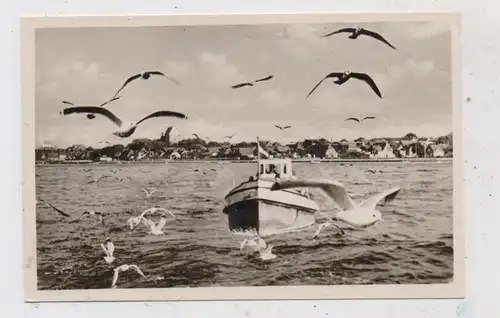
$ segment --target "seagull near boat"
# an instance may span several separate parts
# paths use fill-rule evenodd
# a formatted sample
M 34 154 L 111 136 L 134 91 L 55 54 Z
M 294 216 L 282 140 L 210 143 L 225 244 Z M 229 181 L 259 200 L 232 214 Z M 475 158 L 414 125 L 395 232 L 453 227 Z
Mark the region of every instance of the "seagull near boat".
M 273 78 L 274 77 L 273 75 L 269 75 L 269 76 L 250 82 L 247 82 L 241 83 L 231 86 L 232 89 L 235 89 L 247 86 L 255 86 L 253 85 L 259 82 L 267 81 Z
M 288 126 L 283 126 L 275 125 L 275 127 L 281 130 L 285 130 L 291 128 L 291 126 L 287 125 Z
M 341 235 L 345 235 L 345 233 L 335 222 L 332 218 L 327 216 L 323 215 L 320 214 L 320 216 L 316 218 L 315 223 L 319 225 L 316 231 L 313 236 L 313 239 L 316 239 L 319 235 L 322 229 L 324 228 L 333 227 L 340 232 Z
M 375 39 L 384 43 L 396 51 L 396 47 L 395 47 L 381 35 L 378 33 L 362 28 L 343 28 L 336 31 L 330 33 L 323 36 L 323 38 L 342 33 L 350 33 L 352 34 L 347 37 L 350 39 L 356 39 L 360 36 L 362 35 L 371 37 Z
M 103 244 L 101 244 L 101 246 L 104 251 L 106 255 L 104 258 L 107 264 L 111 264 L 115 260 L 114 253 L 115 248 L 114 244 L 109 237 L 108 237 L 105 242 L 106 246 Z
M 103 115 L 109 119 L 113 122 L 119 127 L 125 126 L 122 131 L 113 132 L 113 135 L 123 138 L 130 137 L 136 130 L 138 125 L 144 121 L 152 118 L 163 117 L 171 117 L 183 119 L 187 119 L 187 116 L 181 113 L 172 111 L 157 111 L 150 114 L 136 122 L 128 122 L 128 125 L 126 124 L 119 118 L 106 108 L 100 107 L 85 106 L 81 107 L 72 107 L 64 109 L 62 113 L 63 115 L 67 115 L 77 113 L 91 113 Z
M 271 188 L 277 179 L 285 180 L 294 179 L 291 159 L 269 159 L 269 155 L 261 146 L 257 138 L 257 147 L 258 151 L 256 167 L 257 173 L 230 190 L 225 197 L 225 205 L 222 212 L 227 215 L 229 231 L 236 232 L 254 231 L 261 237 L 294 231 L 308 227 L 314 223 L 315 214 L 320 209 L 316 202 L 310 198 L 308 192 L 294 189 L 285 189 L 281 191 L 271 191 Z
M 177 85 L 180 86 L 180 84 L 177 80 L 172 77 L 168 76 L 162 72 L 158 71 L 145 71 L 138 74 L 136 74 L 128 78 L 116 93 L 115 93 L 114 97 L 117 97 L 120 92 L 129 84 L 135 80 L 140 79 L 144 80 L 148 80 L 152 75 L 161 76 L 162 76 L 168 79 Z
M 257 252 L 266 248 L 267 246 L 266 242 L 260 237 L 256 237 L 252 239 L 246 239 L 240 243 L 240 252 L 247 254 L 253 254 Z
M 343 72 L 333 72 L 327 75 L 319 82 L 318 82 L 308 94 L 306 98 L 308 98 L 316 89 L 323 81 L 329 78 L 338 78 L 332 82 L 338 85 L 341 85 L 348 81 L 348 80 L 352 78 L 360 80 L 366 82 L 370 86 L 377 96 L 382 98 L 382 94 L 372 78 L 368 74 L 348 71 Z
M 274 246 L 273 244 L 269 244 L 265 249 L 259 251 L 259 258 L 264 261 L 268 261 L 276 258 L 276 255 L 272 253 L 272 248 L 273 250 Z
M 277 182 L 272 187 L 271 191 L 298 188 L 320 188 L 341 210 L 332 217 L 332 221 L 340 221 L 354 227 L 363 228 L 384 222 L 380 211 L 376 210 L 376 206 L 382 201 L 386 203 L 394 200 L 400 190 L 399 186 L 371 196 L 367 199 L 359 204 L 353 201 L 342 184 L 332 180 L 318 179 L 310 180 L 288 180 Z
M 117 100 L 121 98 L 119 97 L 113 97 L 113 98 L 99 105 L 98 107 L 103 107 L 109 103 Z M 95 114 L 89 113 L 85 116 L 90 120 L 91 120 L 95 118 L 97 116 L 93 115 Z M 74 103 L 67 101 L 62 101 L 62 103 L 73 106 L 77 107 Z M 96 106 L 84 105 L 78 105 L 78 106 L 83 107 L 94 107 Z M 108 142 L 107 142 L 107 143 L 111 144 Z
M 137 265 L 131 265 L 125 264 L 115 268 L 114 271 L 113 282 L 112 280 L 111 288 L 116 288 L 116 284 L 119 277 L 119 274 L 122 272 L 132 270 L 136 271 L 138 274 L 144 278 L 147 278 Z

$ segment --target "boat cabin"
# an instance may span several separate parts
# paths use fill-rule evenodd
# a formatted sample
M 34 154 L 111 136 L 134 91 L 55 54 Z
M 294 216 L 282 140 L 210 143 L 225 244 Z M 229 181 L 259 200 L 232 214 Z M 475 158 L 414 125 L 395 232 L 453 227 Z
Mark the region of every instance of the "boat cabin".
M 278 177 L 283 179 L 292 178 L 293 175 L 292 170 L 292 163 L 291 159 L 267 159 L 263 160 L 261 159 L 258 164 L 259 165 L 258 170 L 258 174 L 259 178 L 274 178 Z

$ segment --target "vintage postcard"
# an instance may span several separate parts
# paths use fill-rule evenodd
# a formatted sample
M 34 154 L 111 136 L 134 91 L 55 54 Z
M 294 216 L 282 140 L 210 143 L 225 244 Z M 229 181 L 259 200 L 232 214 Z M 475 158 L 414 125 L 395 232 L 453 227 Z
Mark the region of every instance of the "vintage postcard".
M 23 166 L 25 301 L 52 301 L 290 299 L 434 298 L 460 298 L 464 296 L 464 226 L 461 136 L 459 17 L 456 13 L 381 14 L 276 14 L 61 17 L 22 17 Z

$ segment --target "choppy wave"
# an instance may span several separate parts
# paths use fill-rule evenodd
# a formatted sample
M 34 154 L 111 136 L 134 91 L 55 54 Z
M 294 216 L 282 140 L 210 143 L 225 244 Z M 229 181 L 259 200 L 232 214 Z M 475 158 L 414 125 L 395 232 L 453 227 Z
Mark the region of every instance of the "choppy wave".
M 110 166 L 94 165 L 91 172 L 84 172 L 81 166 L 37 166 L 36 186 L 37 197 L 68 211 L 80 208 L 94 209 L 106 213 L 106 227 L 102 227 L 97 220 L 90 219 L 72 224 L 44 205 L 37 205 L 37 237 L 38 289 L 77 289 L 110 288 L 114 267 L 122 264 L 137 264 L 147 276 L 163 276 L 157 283 L 159 287 L 367 284 L 443 283 L 453 279 L 452 182 L 452 163 L 409 163 L 404 165 L 383 163 L 357 163 L 348 168 L 334 163 L 316 164 L 295 164 L 297 176 L 334 178 L 345 184 L 356 200 L 360 200 L 366 195 L 394 186 L 402 187 L 397 199 L 386 206 L 380 208 L 386 220 L 384 224 L 361 231 L 347 230 L 345 238 L 325 230 L 316 241 L 311 239 L 314 228 L 298 232 L 275 236 L 265 240 L 275 245 L 273 252 L 278 258 L 268 263 L 241 255 L 238 248 L 246 233 L 231 233 L 227 226 L 227 219 L 222 212 L 224 195 L 234 184 L 245 180 L 254 173 L 255 164 L 195 164 L 174 162 L 168 164 L 132 165 L 120 165 L 118 175 L 126 178 L 120 182 L 111 178 L 99 184 L 87 184 L 88 180 L 109 173 Z M 149 236 L 144 228 L 130 233 L 125 220 L 151 206 L 166 207 L 184 219 L 183 223 L 167 223 L 165 236 Z M 143 279 L 133 272 L 121 275 L 118 287 L 139 288 L 157 287 L 153 281 Z M 105 263 L 100 245 L 107 235 L 114 240 L 116 261 L 112 266 Z M 158 187 L 158 191 L 148 200 L 141 190 L 144 187 Z M 318 193 L 316 197 L 325 210 L 331 208 L 331 203 Z M 383 174 L 364 174 L 370 168 L 383 169 Z M 196 167 L 205 168 L 206 175 L 194 171 Z

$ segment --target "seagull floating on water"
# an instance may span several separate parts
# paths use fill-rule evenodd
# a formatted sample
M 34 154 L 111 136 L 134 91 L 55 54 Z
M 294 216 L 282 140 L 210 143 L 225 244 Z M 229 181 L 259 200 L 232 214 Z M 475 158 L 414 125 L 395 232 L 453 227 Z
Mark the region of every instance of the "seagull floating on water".
M 114 275 L 112 283 L 111 288 L 116 288 L 116 284 L 120 273 L 125 271 L 132 270 L 136 271 L 138 274 L 144 278 L 147 278 L 137 265 L 130 265 L 124 264 L 114 269 Z
M 323 38 L 333 35 L 341 33 L 351 33 L 351 34 L 348 38 L 352 39 L 356 39 L 360 36 L 363 35 L 371 37 L 384 43 L 391 47 L 392 49 L 396 49 L 393 45 L 388 42 L 383 36 L 378 33 L 364 29 L 365 28 L 343 28 L 325 35 L 324 34 Z
M 267 81 L 273 78 L 273 75 L 269 75 L 269 76 L 262 78 L 252 82 L 246 82 L 238 84 L 231 86 L 232 89 L 235 89 L 247 86 L 254 86 L 254 84 L 259 82 L 266 81 Z
M 288 126 L 283 126 L 275 125 L 275 127 L 281 130 L 285 130 L 291 128 L 291 126 L 287 125 Z
M 400 187 L 396 187 L 371 196 L 360 204 L 355 203 L 346 191 L 343 184 L 330 180 L 319 179 L 305 180 L 300 180 L 285 180 L 274 184 L 271 189 L 272 191 L 290 188 L 302 188 L 300 187 L 320 188 L 332 201 L 338 205 L 341 210 L 332 217 L 332 221 L 341 221 L 351 226 L 363 228 L 368 227 L 383 221 L 380 211 L 376 210 L 377 204 L 383 200 L 384 204 L 393 200 L 400 191 Z
M 329 78 L 338 78 L 333 83 L 338 84 L 336 85 L 341 85 L 348 81 L 349 79 L 354 78 L 366 82 L 379 97 L 382 98 L 381 92 L 377 86 L 372 78 L 368 75 L 364 73 L 360 73 L 348 71 L 342 72 L 344 73 L 338 72 L 333 72 L 327 75 L 319 82 L 313 88 L 308 94 L 306 98 L 310 96 L 323 81 Z
M 111 264 L 115 259 L 115 257 L 113 256 L 115 248 L 113 243 L 109 237 L 108 237 L 105 242 L 106 246 L 103 244 L 101 244 L 101 246 L 104 251 L 106 255 L 104 258 L 107 264 Z
M 162 76 L 170 80 L 176 84 L 176 85 L 180 86 L 180 83 L 175 79 L 171 77 L 166 75 L 163 73 L 159 71 L 146 71 L 132 76 L 126 80 L 120 89 L 115 93 L 114 97 L 118 97 L 116 96 L 130 83 L 135 80 L 140 79 L 147 80 L 152 76 L 150 75 L 155 75 Z
M 122 131 L 113 132 L 113 135 L 123 138 L 130 137 L 135 131 L 140 123 L 148 119 L 160 117 L 173 117 L 183 119 L 187 119 L 187 116 L 181 113 L 172 111 L 156 111 L 134 123 L 135 122 L 129 122 Z M 67 115 L 75 113 L 91 113 L 103 115 L 109 119 L 121 128 L 124 122 L 106 108 L 100 107 L 85 106 L 81 107 L 72 107 L 64 109 L 62 113 L 63 115 Z

